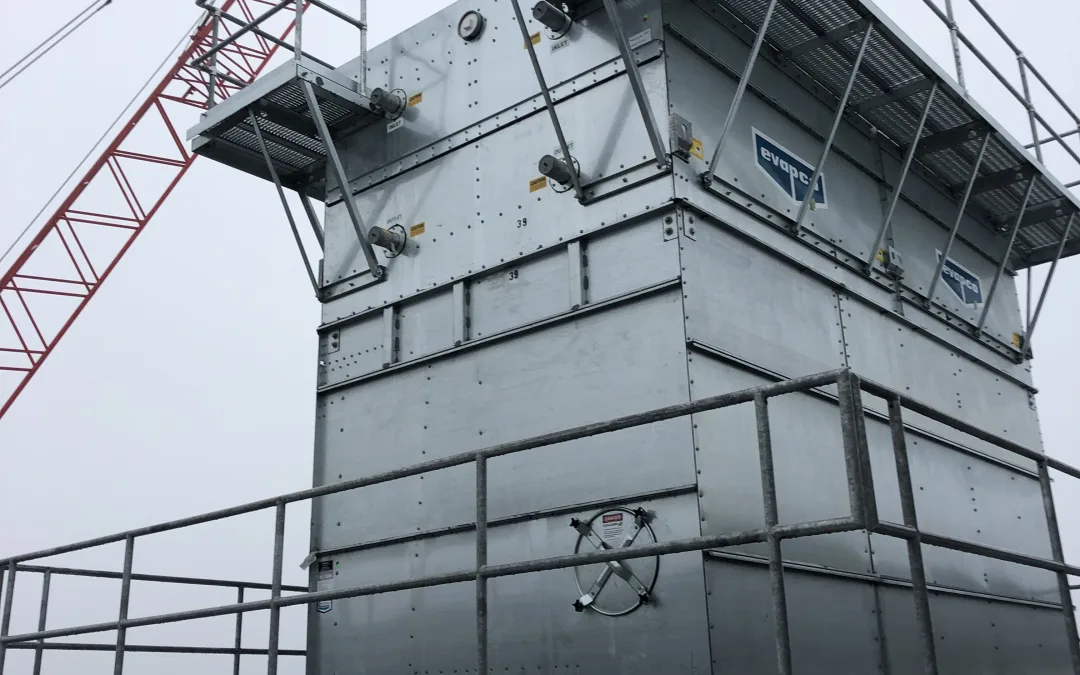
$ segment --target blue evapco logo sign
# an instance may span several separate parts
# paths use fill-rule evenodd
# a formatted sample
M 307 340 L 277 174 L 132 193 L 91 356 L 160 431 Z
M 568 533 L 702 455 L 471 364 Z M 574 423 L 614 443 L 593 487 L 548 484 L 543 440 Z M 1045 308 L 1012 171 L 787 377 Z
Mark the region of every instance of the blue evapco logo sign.
M 754 128 L 753 132 L 756 161 L 757 167 L 767 175 L 790 199 L 799 204 L 805 199 L 815 167 L 805 161 Z M 812 209 L 826 209 L 827 205 L 824 171 L 819 177 L 810 205 Z
M 983 297 L 981 283 L 981 278 L 951 258 L 947 258 L 941 272 L 941 279 L 957 298 L 966 305 L 973 307 L 977 307 L 983 303 Z M 942 251 L 935 251 L 940 262 Z

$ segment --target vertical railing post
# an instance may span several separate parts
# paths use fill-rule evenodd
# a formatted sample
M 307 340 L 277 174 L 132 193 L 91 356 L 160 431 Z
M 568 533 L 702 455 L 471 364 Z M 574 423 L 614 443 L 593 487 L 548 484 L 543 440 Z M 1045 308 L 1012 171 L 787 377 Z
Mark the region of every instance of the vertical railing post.
M 476 593 L 477 668 L 477 672 L 482 675 L 489 672 L 488 659 L 488 615 L 487 580 L 482 569 L 487 565 L 487 538 L 488 532 L 487 509 L 487 457 L 482 453 L 478 452 L 475 459 L 476 469 L 476 566 L 477 572 L 475 581 Z
M 42 585 L 37 631 L 46 631 L 47 617 L 52 571 L 46 570 L 42 576 Z M 35 651 L 32 674 L 35 675 L 40 675 L 41 671 L 43 655 L 43 648 L 39 646 Z M 44 645 L 44 639 L 38 639 L 39 645 Z
M 1074 674 L 1080 675 L 1080 636 L 1077 631 L 1076 610 L 1072 602 L 1071 591 L 1067 574 L 1063 570 L 1056 573 L 1061 604 L 1065 622 L 1066 638 L 1069 648 Z M 1065 559 L 1056 512 L 1048 466 L 1045 460 L 1039 460 L 1038 465 L 1039 477 L 1053 560 L 1063 564 Z
M 703 177 L 703 181 L 707 184 L 712 181 L 724 146 L 739 109 L 755 65 L 766 37 L 767 31 L 777 4 L 779 0 L 770 0 L 757 35 L 730 106 L 715 149 L 708 167 Z
M 797 235 L 800 231 L 816 191 L 817 183 L 821 176 L 840 125 L 852 91 L 860 70 L 861 64 L 874 31 L 874 23 L 869 23 L 863 36 L 859 49 L 855 58 L 850 76 L 843 93 L 838 101 L 838 105 L 831 128 L 825 142 L 823 150 L 808 185 L 806 194 L 800 205 L 793 230 Z
M 16 563 L 12 561 L 8 564 L 7 571 L 7 577 L 5 587 L 2 615 L 0 615 L 0 638 L 8 637 L 9 633 L 16 577 Z M 3 675 L 5 663 L 6 651 L 6 644 L 0 641 L 0 675 Z
M 281 597 L 284 545 L 286 503 L 283 499 L 279 499 L 276 506 L 272 580 L 271 585 L 271 598 L 267 671 L 268 675 L 277 675 L 278 667 L 278 656 L 280 636 L 280 606 L 276 601 Z
M 902 405 L 899 397 L 890 397 L 888 401 L 889 421 L 904 525 L 914 530 L 914 537 L 906 540 L 918 631 L 923 651 L 923 675 L 937 675 L 938 669 L 932 622 L 921 540 L 919 533 L 916 508 L 902 414 Z
M 126 536 L 120 602 L 115 655 L 114 662 L 114 675 L 122 675 L 123 671 L 126 646 L 126 628 L 123 624 L 128 618 L 131 584 L 131 578 L 133 563 L 133 554 L 135 536 L 130 534 Z
M 365 96 L 368 94 L 367 85 L 367 0 L 360 0 L 360 21 L 362 25 L 360 29 L 360 55 L 358 89 L 358 93 Z
M 237 612 L 235 623 L 234 651 L 233 666 L 233 675 L 240 675 L 243 621 L 243 612 Z M 237 590 L 237 604 L 244 604 L 245 588 L 241 586 Z
M 294 46 L 293 53 L 295 62 L 300 63 L 302 59 L 302 22 L 304 10 L 304 0 L 295 0 L 294 37 Z
M 848 485 L 850 514 L 866 527 L 866 513 L 864 495 L 860 478 L 860 455 L 858 433 L 855 417 L 854 395 L 852 378 L 846 373 L 837 378 L 838 400 L 846 476 Z
M 1018 66 L 1020 73 L 1024 102 L 1029 120 L 1034 148 L 1037 160 L 1041 163 L 1043 162 L 1043 157 L 1040 140 L 1037 129 L 1037 124 L 1035 110 L 1031 95 L 1027 74 L 1027 66 L 1026 57 L 1021 53 L 1017 55 Z
M 207 109 L 213 108 L 216 104 L 217 71 L 218 61 L 218 51 L 212 53 L 210 65 L 208 98 Z M 211 47 L 216 47 L 219 40 L 220 25 L 221 21 L 220 14 L 220 9 L 211 7 L 210 11 L 212 16 L 212 32 Z
M 762 394 L 758 393 L 754 397 L 765 520 L 768 536 L 770 587 L 773 603 L 777 662 L 779 675 L 792 675 L 792 660 L 782 553 L 782 541 L 775 531 L 779 521 L 775 476 L 767 400 Z
M 948 24 L 958 83 L 962 89 L 966 90 L 965 79 L 962 65 L 958 27 L 955 18 L 952 0 L 945 0 L 946 14 L 948 18 Z

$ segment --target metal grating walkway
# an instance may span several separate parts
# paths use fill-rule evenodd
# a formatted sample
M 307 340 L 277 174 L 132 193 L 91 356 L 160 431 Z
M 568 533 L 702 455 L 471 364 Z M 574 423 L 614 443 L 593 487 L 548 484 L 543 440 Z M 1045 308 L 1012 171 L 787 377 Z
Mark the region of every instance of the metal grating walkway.
M 967 213 L 997 232 L 1006 234 L 1021 219 L 1010 261 L 1013 269 L 1021 269 L 1053 260 L 1072 215 L 1080 210 L 1080 199 L 1059 182 L 989 115 L 969 100 L 956 83 L 885 17 L 884 13 L 865 0 L 779 0 L 766 33 L 766 43 L 820 84 L 839 100 L 846 86 L 864 32 L 872 22 L 874 29 L 850 96 L 848 112 L 859 115 L 904 149 L 911 146 L 932 85 L 938 83 L 938 92 L 928 113 L 914 161 L 951 187 L 959 202 L 973 171 L 977 172 Z M 763 22 L 769 0 L 710 0 L 756 33 Z M 1080 227 L 1072 227 L 1064 246 L 1063 257 L 1080 253 Z M 989 139 L 982 161 L 978 161 L 981 146 L 988 133 Z M 1023 204 L 1030 184 L 1031 193 L 1025 210 Z
M 370 111 L 368 98 L 356 92 L 352 83 L 315 62 L 301 59 L 299 63 L 291 61 L 272 71 L 211 110 L 200 124 L 189 131 L 188 138 L 193 140 L 193 150 L 232 167 L 272 181 L 250 117 L 253 111 L 257 116 L 260 130 L 283 186 L 319 200 L 326 198 L 326 150 L 304 92 L 303 83 L 310 84 L 318 100 L 320 112 L 332 136 L 336 137 L 382 117 Z

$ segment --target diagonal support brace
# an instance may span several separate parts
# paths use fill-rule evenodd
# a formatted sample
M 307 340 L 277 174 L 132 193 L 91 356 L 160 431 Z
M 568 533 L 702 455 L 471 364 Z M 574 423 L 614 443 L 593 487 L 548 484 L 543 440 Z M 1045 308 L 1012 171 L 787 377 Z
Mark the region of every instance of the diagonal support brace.
M 706 185 L 712 182 L 723 149 L 738 112 L 755 65 L 757 61 L 766 36 L 768 28 L 779 0 L 771 0 L 768 6 L 738 85 L 718 140 L 708 168 L 702 177 Z
M 547 84 L 541 68 L 519 4 L 518 0 L 511 0 L 512 7 L 537 80 L 557 137 L 576 197 L 580 203 L 585 198 L 578 169 L 573 160 Z
M 908 148 L 902 169 L 883 222 L 878 232 L 868 258 L 865 262 L 865 271 L 868 276 L 872 273 L 875 259 L 889 228 L 902 194 L 904 184 L 909 173 L 912 162 L 918 149 L 920 140 L 937 93 L 937 83 L 935 82 L 931 88 L 911 143 Z
M 1011 231 L 1007 245 L 997 270 L 989 292 L 984 300 L 984 305 L 977 325 L 974 331 L 977 338 L 982 335 L 996 292 L 1009 261 L 1016 238 L 1038 177 L 1034 176 L 1029 180 L 1014 226 Z
M 299 233 L 296 222 L 289 205 L 279 176 L 267 148 L 263 134 L 254 110 L 248 109 L 249 119 L 261 152 L 266 162 L 267 168 L 275 187 L 289 223 L 293 236 L 311 284 L 317 298 L 320 294 L 320 288 Z
M 662 169 L 668 166 L 667 153 L 651 106 L 643 85 L 638 67 L 633 53 L 630 48 L 622 23 L 616 8 L 614 0 L 603 0 L 604 7 L 612 26 L 616 41 L 619 48 L 634 95 L 645 125 L 647 133 L 655 154 L 657 166 Z
M 809 188 L 801 204 L 793 229 L 796 234 L 800 232 L 821 175 L 841 122 L 868 46 L 874 31 L 874 26 L 871 22 L 866 29 L 852 67 L 852 71 L 843 93 L 839 100 L 831 129 L 826 139 L 822 153 L 809 183 Z
M 337 183 L 352 225 L 373 278 L 380 279 L 384 276 L 385 270 L 378 262 L 373 249 L 368 239 L 368 231 L 354 199 L 350 193 L 349 185 L 344 168 L 329 129 L 321 112 L 320 106 L 312 85 L 304 79 L 300 81 L 310 113 L 325 149 L 327 160 L 327 167 Z

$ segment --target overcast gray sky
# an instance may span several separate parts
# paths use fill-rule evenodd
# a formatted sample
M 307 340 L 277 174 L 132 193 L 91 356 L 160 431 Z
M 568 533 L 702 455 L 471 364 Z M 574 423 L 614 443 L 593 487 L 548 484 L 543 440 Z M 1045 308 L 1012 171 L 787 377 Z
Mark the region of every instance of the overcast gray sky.
M 310 486 L 318 310 L 271 185 L 201 159 L 186 177 L 0 425 L 0 557 L 206 511 Z M 116 0 L 87 26 L 0 93 L 0 251 L 14 238 L 199 13 L 191 0 Z M 1080 282 L 1080 263 L 1062 263 L 1036 339 L 1035 379 L 1047 452 L 1080 465 L 1080 365 L 1071 348 L 1080 325 L 1074 309 Z M 269 514 L 140 541 L 135 556 L 137 571 L 269 581 L 272 519 Z M 1080 22 L 1080 4 L 1070 0 L 983 0 L 1070 104 L 1080 109 L 1080 83 L 1073 60 L 1060 57 Z M 5 67 L 87 4 L 87 0 L 6 3 L 0 34 L 0 67 Z M 115 619 L 118 584 L 55 582 L 50 626 Z M 917 0 L 882 0 L 879 4 L 930 53 L 952 69 L 946 33 Z M 370 1 L 371 43 L 378 43 L 449 3 L 442 0 Z M 131 632 L 129 642 L 168 641 L 231 646 L 231 618 Z M 131 614 L 153 613 L 233 601 L 226 591 L 156 592 L 137 586 Z M 335 63 L 355 57 L 353 34 L 315 12 L 309 15 L 307 44 L 318 56 Z M 968 57 L 973 95 L 1022 139 L 1027 139 L 1025 117 Z M 306 555 L 308 518 L 303 504 L 289 507 L 286 582 L 307 583 L 296 564 Z M 204 665 L 225 673 L 224 657 L 170 657 L 166 662 L 131 654 L 129 672 L 182 673 Z M 1073 560 L 1080 560 L 1080 486 L 1062 484 L 1058 505 Z M 51 654 L 47 661 L 58 673 L 77 663 L 80 673 L 111 672 L 111 655 Z M 30 585 L 20 585 L 14 633 L 34 629 L 37 598 Z M 122 550 L 113 547 L 65 559 L 65 563 L 119 569 Z M 285 610 L 288 647 L 303 647 L 303 610 Z M 1066 182 L 1080 178 L 1080 168 L 1067 166 L 1056 153 L 1048 161 Z M 265 644 L 264 621 L 249 620 L 249 646 Z M 15 674 L 29 663 L 28 652 L 9 656 Z M 980 44 L 994 45 L 981 25 L 968 23 Z M 356 14 L 359 0 L 337 0 L 336 6 Z M 259 658 L 246 659 L 250 673 L 264 668 Z

